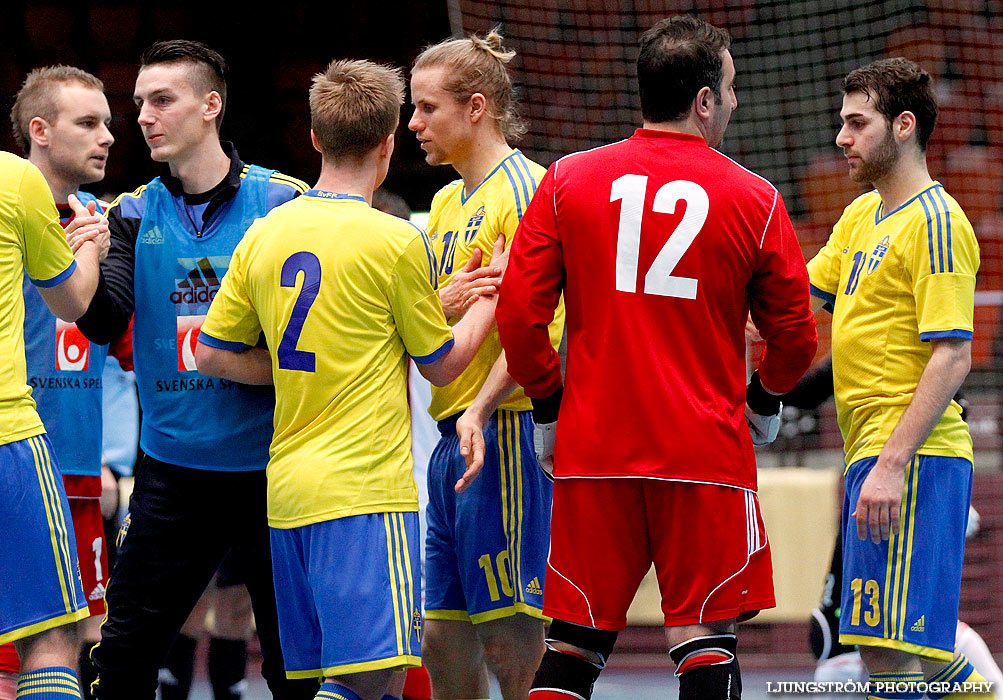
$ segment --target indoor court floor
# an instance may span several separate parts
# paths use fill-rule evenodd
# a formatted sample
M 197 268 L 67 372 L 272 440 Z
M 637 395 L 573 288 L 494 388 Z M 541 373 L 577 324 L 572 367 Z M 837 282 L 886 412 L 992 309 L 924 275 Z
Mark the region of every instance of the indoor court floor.
M 678 696 L 678 683 L 671 670 L 640 671 L 636 670 L 610 669 L 605 671 L 596 685 L 592 700 L 675 700 Z M 778 700 L 782 698 L 807 697 L 767 692 L 768 683 L 782 681 L 801 681 L 810 680 L 812 675 L 810 670 L 799 671 L 787 669 L 775 671 L 758 670 L 743 672 L 743 700 Z M 268 700 L 269 696 L 263 680 L 254 674 L 249 680 L 249 686 L 243 700 Z M 193 686 L 189 700 L 212 700 L 212 694 L 206 678 L 197 678 Z M 502 698 L 497 686 L 492 684 L 491 700 L 498 700 Z

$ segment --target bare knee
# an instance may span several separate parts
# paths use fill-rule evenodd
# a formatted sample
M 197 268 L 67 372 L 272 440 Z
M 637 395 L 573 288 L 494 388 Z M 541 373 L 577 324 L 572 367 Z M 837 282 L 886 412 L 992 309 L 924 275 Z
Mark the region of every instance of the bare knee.
M 519 613 L 512 617 L 477 625 L 476 629 L 484 650 L 484 656 L 489 668 L 498 675 L 508 672 L 536 671 L 545 650 L 544 639 L 544 627 L 542 621 Z
M 347 687 L 364 700 L 376 700 L 385 696 L 399 668 L 386 669 L 325 678 L 325 682 L 333 682 Z
M 465 667 L 479 667 L 483 663 L 482 648 L 469 623 L 446 621 L 433 621 L 427 620 L 421 642 L 423 662 L 431 673 L 459 666 Z
M 249 594 L 244 585 L 235 585 L 216 589 L 215 595 L 212 606 L 213 614 L 211 632 L 214 637 L 235 640 L 247 640 L 253 632 L 253 617 L 252 606 Z
M 665 627 L 666 638 L 670 648 L 677 646 L 697 637 L 715 635 L 736 634 L 736 622 L 734 618 L 726 620 L 715 621 L 697 625 L 673 626 Z
M 921 671 L 920 659 L 912 654 L 900 650 L 874 646 L 861 646 L 859 648 L 861 658 L 870 673 L 876 673 L 892 671 Z
M 74 625 L 65 625 L 60 627 L 53 628 L 14 642 L 15 648 L 21 660 L 21 673 L 51 666 L 64 666 L 76 670 L 78 654 L 78 636 Z

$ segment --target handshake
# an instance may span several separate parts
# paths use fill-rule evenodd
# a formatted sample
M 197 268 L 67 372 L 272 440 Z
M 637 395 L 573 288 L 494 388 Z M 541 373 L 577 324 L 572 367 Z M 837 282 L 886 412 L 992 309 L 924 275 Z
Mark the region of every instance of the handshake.
M 107 218 L 101 214 L 97 214 L 97 205 L 93 201 L 84 206 L 75 195 L 69 194 L 68 203 L 74 215 L 72 219 L 65 229 L 65 235 L 74 255 L 85 242 L 92 242 L 97 246 L 99 253 L 99 260 L 104 260 L 108 253 L 110 246 L 110 233 Z
M 758 370 L 753 373 L 748 385 L 745 412 L 746 421 L 750 431 L 754 445 L 764 445 L 772 443 L 778 435 L 781 419 L 782 404 L 778 395 L 772 394 L 761 385 Z

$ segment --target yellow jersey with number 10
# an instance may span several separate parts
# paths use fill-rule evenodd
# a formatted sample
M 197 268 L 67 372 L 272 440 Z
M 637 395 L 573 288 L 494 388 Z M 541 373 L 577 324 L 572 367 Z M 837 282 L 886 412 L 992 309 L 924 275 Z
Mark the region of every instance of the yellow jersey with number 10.
M 813 293 L 833 304 L 832 345 L 834 384 L 839 425 L 844 438 L 847 465 L 879 454 L 913 397 L 920 378 L 932 354 L 929 341 L 944 338 L 972 339 L 975 278 L 980 262 L 978 245 L 971 225 L 956 201 L 936 182 L 893 211 L 885 213 L 877 191 L 861 195 L 845 209 L 825 247 L 807 264 Z M 953 401 L 917 453 L 973 459 L 972 442 L 959 405 Z
M 438 264 L 438 280 L 440 289 L 468 262 L 475 249 L 482 250 L 482 266 L 489 264 L 495 242 L 499 235 L 505 235 L 505 249 L 512 245 L 513 237 L 524 212 L 546 170 L 541 166 L 528 160 L 519 150 L 513 150 L 492 169 L 482 183 L 468 194 L 462 180 L 456 180 L 440 190 L 433 199 L 427 229 Z M 432 387 L 432 397 L 429 412 L 437 422 L 469 408 L 502 351 L 497 328 L 493 328 L 466 369 L 455 381 L 444 387 Z M 500 405 L 501 409 L 517 411 L 531 410 L 531 402 L 520 386 Z M 565 313 L 562 299 L 549 326 L 551 341 L 557 349 L 562 339 Z

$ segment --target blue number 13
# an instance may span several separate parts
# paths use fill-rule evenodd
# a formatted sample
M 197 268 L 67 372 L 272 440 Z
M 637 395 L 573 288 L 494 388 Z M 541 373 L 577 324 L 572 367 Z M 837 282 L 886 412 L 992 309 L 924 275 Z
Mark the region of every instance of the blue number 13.
M 296 347 L 308 313 L 318 294 L 321 281 L 321 268 L 319 259 L 313 253 L 302 251 L 293 254 L 283 264 L 280 281 L 282 287 L 295 287 L 297 278 L 301 271 L 304 275 L 301 289 L 293 308 L 290 319 L 277 350 L 277 355 L 279 368 L 309 372 L 315 372 L 315 353 L 297 350 Z

